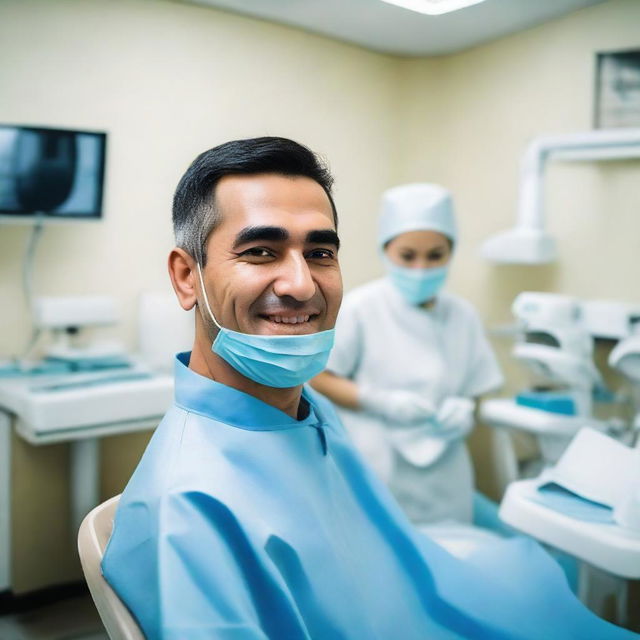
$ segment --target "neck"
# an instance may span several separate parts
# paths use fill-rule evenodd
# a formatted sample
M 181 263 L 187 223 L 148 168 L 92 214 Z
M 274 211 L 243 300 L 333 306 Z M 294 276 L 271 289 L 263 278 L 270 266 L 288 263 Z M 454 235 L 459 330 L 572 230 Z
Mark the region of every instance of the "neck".
M 435 306 L 436 302 L 436 297 L 434 297 L 424 302 L 421 306 L 426 309 L 431 309 Z
M 242 375 L 216 354 L 211 351 L 211 339 L 197 326 L 195 339 L 189 364 L 189 368 L 200 375 L 253 396 L 262 401 L 280 410 L 293 418 L 297 420 L 302 390 L 302 386 L 281 389 L 262 385 Z

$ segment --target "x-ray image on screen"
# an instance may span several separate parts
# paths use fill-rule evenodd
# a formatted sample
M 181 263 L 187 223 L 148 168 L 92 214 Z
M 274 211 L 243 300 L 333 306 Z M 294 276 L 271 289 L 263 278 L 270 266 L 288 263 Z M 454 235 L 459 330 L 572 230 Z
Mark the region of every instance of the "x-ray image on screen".
M 0 215 L 24 218 L 39 214 L 54 218 L 100 218 L 102 214 L 102 201 L 106 134 L 100 133 L 0 125 Z

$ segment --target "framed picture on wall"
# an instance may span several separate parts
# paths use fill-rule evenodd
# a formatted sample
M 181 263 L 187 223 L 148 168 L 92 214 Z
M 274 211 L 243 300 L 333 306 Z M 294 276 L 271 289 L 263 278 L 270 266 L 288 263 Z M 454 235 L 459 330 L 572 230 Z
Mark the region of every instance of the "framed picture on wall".
M 594 127 L 602 128 L 640 127 L 640 49 L 634 49 L 615 52 L 605 52 L 597 54 L 596 63 L 596 74 Z

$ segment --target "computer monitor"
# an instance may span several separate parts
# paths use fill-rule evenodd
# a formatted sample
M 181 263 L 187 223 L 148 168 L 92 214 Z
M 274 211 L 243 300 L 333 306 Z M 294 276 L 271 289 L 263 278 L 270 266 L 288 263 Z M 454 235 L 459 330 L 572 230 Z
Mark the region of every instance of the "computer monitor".
M 85 220 L 100 220 L 103 213 L 102 205 L 106 146 L 106 134 L 98 132 L 67 130 L 28 126 L 0 125 L 0 222 L 17 222 Z

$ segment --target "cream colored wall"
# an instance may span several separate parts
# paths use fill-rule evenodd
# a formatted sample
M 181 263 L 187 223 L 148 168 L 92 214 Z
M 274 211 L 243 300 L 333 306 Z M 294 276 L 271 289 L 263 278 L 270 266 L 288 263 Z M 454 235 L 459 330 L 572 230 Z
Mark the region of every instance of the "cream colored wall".
M 400 182 L 418 180 L 440 181 L 454 190 L 463 233 L 451 281 L 452 288 L 472 301 L 488 323 L 505 322 L 513 295 L 524 289 L 559 291 L 583 296 L 640 301 L 640 290 L 635 284 L 640 227 L 637 162 L 582 166 L 554 166 L 549 173 L 549 225 L 560 241 L 560 261 L 553 267 L 493 267 L 476 254 L 483 239 L 514 222 L 519 157 L 531 136 L 591 128 L 594 52 L 640 46 L 640 4 L 634 0 L 613 0 L 530 30 L 457 55 L 425 60 L 398 60 L 287 28 L 208 9 L 157 0 L 4 0 L 0 5 L 0 121 L 105 130 L 110 134 L 105 221 L 101 224 L 50 227 L 43 237 L 37 260 L 37 290 L 45 294 L 100 293 L 115 295 L 123 309 L 123 323 L 115 333 L 135 347 L 135 302 L 140 291 L 168 288 L 164 261 L 171 242 L 169 215 L 171 196 L 178 178 L 195 155 L 207 147 L 235 137 L 270 134 L 297 138 L 328 157 L 336 179 L 336 198 L 341 215 L 342 261 L 347 289 L 382 272 L 374 251 L 375 215 L 380 190 Z M 13 354 L 24 344 L 29 333 L 19 285 L 21 253 L 28 229 L 0 226 L 0 296 L 3 312 L 0 357 Z M 103 443 L 103 494 L 120 491 L 144 446 L 146 435 L 111 438 Z M 29 484 L 29 474 L 45 487 L 44 469 L 65 473 L 68 457 L 66 447 L 53 447 L 34 455 L 20 448 L 19 489 L 36 501 L 36 484 Z M 481 434 L 477 450 L 482 481 L 490 488 L 487 438 Z M 31 568 L 19 577 L 23 590 L 50 581 L 52 572 L 36 575 Z M 37 547 L 38 541 L 24 534 L 30 524 L 27 517 L 15 523 L 14 537 Z M 497 344 L 512 380 L 522 379 L 509 364 L 506 344 Z M 78 568 L 68 564 L 57 575 L 72 579 Z M 66 485 L 53 484 L 56 500 L 66 493 Z
M 299 139 L 329 158 L 336 177 L 336 198 L 343 215 L 342 231 L 346 238 L 362 238 L 356 222 L 375 206 L 380 184 L 388 184 L 395 151 L 396 60 L 291 29 L 204 8 L 154 0 L 141 1 L 3 0 L 0 6 L 0 121 L 103 130 L 109 133 L 105 220 L 102 224 L 49 226 L 39 248 L 36 273 L 38 293 L 57 295 L 95 292 L 114 295 L 124 309 L 123 336 L 134 347 L 134 308 L 139 291 L 167 288 L 165 259 L 172 242 L 170 227 L 170 203 L 177 180 L 197 153 L 226 140 L 257 135 L 282 135 Z M 12 354 L 27 339 L 27 321 L 19 286 L 22 249 L 28 228 L 3 226 L 0 233 L 0 298 L 13 302 L 4 309 L 6 328 L 0 335 L 0 355 Z M 368 276 L 366 260 L 355 259 L 346 241 L 347 283 L 365 280 Z
M 167 289 L 166 256 L 172 245 L 170 222 L 171 197 L 180 176 L 197 153 L 229 139 L 262 135 L 281 135 L 300 140 L 328 158 L 336 178 L 336 200 L 340 211 L 346 286 L 367 280 L 375 258 L 373 227 L 366 222 L 369 212 L 375 210 L 380 185 L 390 185 L 396 147 L 396 60 L 302 32 L 204 8 L 163 1 L 61 0 L 2 0 L 0 10 L 0 121 L 107 131 L 109 135 L 105 219 L 101 224 L 50 226 L 43 236 L 36 260 L 36 292 L 51 295 L 94 293 L 114 295 L 121 307 L 124 321 L 114 333 L 135 348 L 135 314 L 137 298 L 141 291 Z M 32 450 L 16 441 L 14 461 L 14 583 L 17 592 L 79 577 L 68 527 L 68 448 L 63 445 Z M 14 354 L 24 347 L 30 333 L 20 286 L 22 252 L 29 228 L 0 225 L 0 297 L 2 312 L 0 358 Z M 145 445 L 148 433 L 103 440 L 103 496 L 121 491 Z M 50 536 L 46 528 L 34 528 L 35 512 L 50 517 L 49 504 L 57 505 L 59 535 Z M 39 566 L 28 558 L 57 558 Z
M 609 298 L 640 302 L 640 289 L 630 276 L 637 274 L 640 245 L 640 192 L 637 188 L 639 161 L 575 165 L 553 164 L 548 171 L 547 212 L 549 227 L 559 242 L 559 261 L 553 266 L 523 267 L 495 266 L 477 254 L 482 241 L 493 233 L 514 226 L 520 157 L 530 139 L 541 134 L 591 130 L 595 52 L 640 47 L 640 4 L 635 0 L 613 0 L 532 29 L 459 54 L 438 59 L 403 62 L 402 77 L 405 90 L 402 102 L 404 129 L 397 180 L 439 180 L 452 189 L 456 198 L 462 236 L 451 283 L 456 290 L 474 302 L 485 318 L 492 322 L 509 320 L 509 305 L 516 293 L 527 288 L 574 294 L 584 298 Z
M 401 65 L 403 135 L 396 181 L 432 181 L 444 183 L 455 195 L 462 235 L 450 282 L 451 288 L 473 302 L 489 326 L 511 321 L 510 304 L 517 293 L 524 290 L 561 292 L 587 299 L 603 298 L 639 303 L 640 208 L 639 161 L 573 165 L 554 163 L 548 169 L 546 210 L 549 227 L 559 243 L 559 260 L 551 266 L 497 266 L 479 257 L 481 243 L 492 234 L 515 224 L 519 161 L 528 141 L 539 135 L 592 129 L 595 52 L 640 47 L 640 3 L 635 0 L 613 0 L 460 54 L 430 60 L 407 60 Z M 491 479 L 490 432 L 479 428 L 472 438 L 480 487 L 497 496 L 498 488 Z M 510 340 L 493 339 L 508 380 L 507 390 L 512 391 L 526 383 L 526 377 L 509 356 Z

